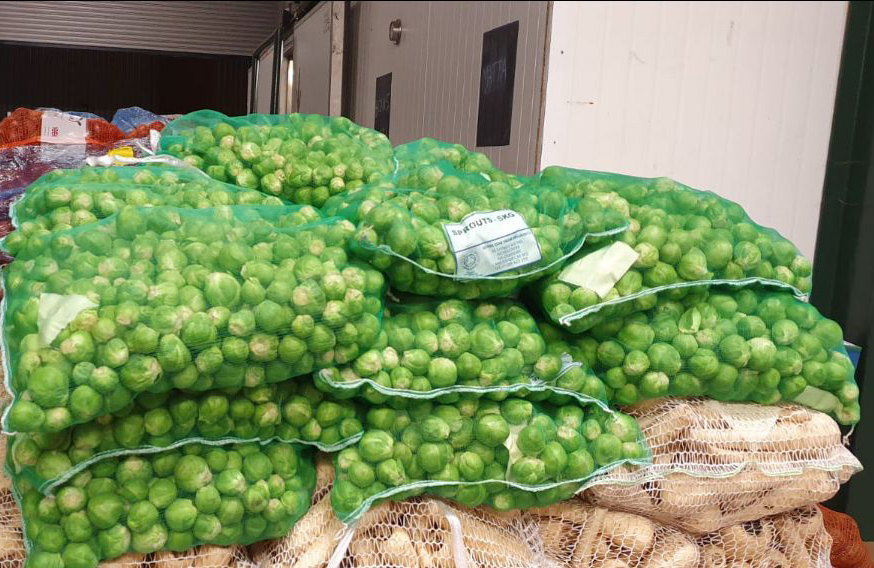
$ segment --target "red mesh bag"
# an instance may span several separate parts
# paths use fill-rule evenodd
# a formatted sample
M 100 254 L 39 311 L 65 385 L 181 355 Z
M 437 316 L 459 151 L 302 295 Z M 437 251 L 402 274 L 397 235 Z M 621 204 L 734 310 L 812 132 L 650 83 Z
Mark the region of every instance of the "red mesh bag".
M 857 523 L 848 515 L 834 511 L 820 505 L 823 514 L 825 527 L 833 540 L 830 558 L 834 568 L 874 568 L 866 547 L 861 537 Z
M 139 138 L 145 138 L 149 136 L 151 130 L 162 131 L 166 124 L 160 121 L 156 121 L 146 124 L 141 124 L 130 130 L 127 136 L 128 139 Z
M 18 108 L 0 123 L 0 149 L 42 143 L 41 131 L 43 112 L 22 108 Z M 95 145 L 110 145 L 124 138 L 125 134 L 113 124 L 101 119 L 86 119 L 86 130 L 85 139 L 73 143 Z

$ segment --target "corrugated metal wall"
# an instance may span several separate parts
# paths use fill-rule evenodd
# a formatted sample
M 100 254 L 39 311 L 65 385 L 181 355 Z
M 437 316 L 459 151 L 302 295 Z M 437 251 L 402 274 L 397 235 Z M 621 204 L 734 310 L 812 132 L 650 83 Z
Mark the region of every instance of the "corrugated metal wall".
M 541 86 L 547 29 L 547 2 L 373 2 L 359 2 L 354 8 L 350 24 L 353 41 L 354 86 L 351 117 L 362 125 L 373 126 L 376 77 L 392 72 L 391 139 L 395 145 L 425 136 L 461 143 L 471 148 L 475 147 L 483 32 L 516 20 L 520 21 L 513 103 L 513 117 L 510 146 L 479 149 L 491 157 L 497 166 L 505 170 L 531 173 L 535 168 L 541 97 Z M 400 44 L 396 46 L 389 41 L 389 22 L 401 18 L 403 30 Z
M 240 55 L 250 55 L 280 23 L 282 1 L 176 1 L 99 2 L 93 1 L 0 1 L 0 40 L 41 43 Z
M 160 114 L 184 113 L 202 109 L 212 109 L 232 115 L 246 114 L 248 68 L 251 58 L 247 56 L 188 54 L 152 51 L 144 52 L 73 47 L 49 47 L 31 44 L 0 44 L 0 119 L 17 107 L 52 107 L 72 111 L 87 111 L 111 119 L 116 109 L 129 106 L 140 106 Z
M 669 176 L 698 188 L 711 190 L 741 203 L 758 223 L 774 227 L 797 244 L 805 254 L 813 256 L 847 8 L 847 2 L 555 2 L 546 93 L 542 165 L 556 164 L 648 176 Z

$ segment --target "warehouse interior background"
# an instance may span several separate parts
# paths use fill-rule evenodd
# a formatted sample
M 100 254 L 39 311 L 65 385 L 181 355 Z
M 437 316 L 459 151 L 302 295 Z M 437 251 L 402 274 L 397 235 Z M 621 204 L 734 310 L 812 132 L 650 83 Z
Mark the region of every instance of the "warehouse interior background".
M 122 103 L 172 115 L 209 107 L 233 116 L 250 112 L 342 114 L 387 134 L 395 145 L 426 136 L 478 148 L 501 169 L 529 174 L 551 164 L 651 177 L 666 176 L 742 203 L 754 219 L 781 232 L 816 262 L 812 303 L 843 326 L 848 340 L 864 348 L 857 379 L 862 390 L 863 412 L 874 412 L 874 363 L 868 364 L 869 340 L 874 322 L 874 177 L 871 172 L 874 131 L 874 39 L 871 4 L 860 2 L 359 2 L 2 2 L 0 11 L 0 114 L 22 107 L 50 107 L 109 114 Z M 858 474 L 832 503 L 856 517 L 865 539 L 874 541 L 873 472 Z M 485 105 L 481 77 L 489 41 L 498 47 L 496 104 Z M 853 435 L 853 449 L 863 462 L 874 460 L 874 423 L 863 420 Z M 485 108 L 507 129 L 483 137 Z

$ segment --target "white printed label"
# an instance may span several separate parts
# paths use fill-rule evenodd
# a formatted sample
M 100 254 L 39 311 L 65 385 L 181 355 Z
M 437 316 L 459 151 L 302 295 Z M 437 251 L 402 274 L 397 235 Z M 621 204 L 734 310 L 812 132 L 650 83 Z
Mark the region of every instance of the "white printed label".
M 85 118 L 78 117 L 68 114 L 46 111 L 42 113 L 41 130 L 41 143 L 70 144 L 83 144 L 86 142 L 87 130 L 87 123 Z
M 614 243 L 589 254 L 569 265 L 557 277 L 562 281 L 580 287 L 587 288 L 593 291 L 602 299 L 637 260 L 640 255 L 628 245 L 622 242 L 614 242 Z
M 531 230 L 522 216 L 511 210 L 500 210 L 496 211 L 470 213 L 458 223 L 446 223 L 444 227 L 456 261 L 456 276 L 462 278 L 479 278 L 496 274 L 538 262 L 542 257 L 539 246 Z

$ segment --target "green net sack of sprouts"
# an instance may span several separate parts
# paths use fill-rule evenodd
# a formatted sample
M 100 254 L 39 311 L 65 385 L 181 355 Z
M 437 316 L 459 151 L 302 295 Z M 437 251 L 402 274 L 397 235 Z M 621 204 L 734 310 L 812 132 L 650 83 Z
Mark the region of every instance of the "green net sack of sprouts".
M 178 389 L 198 391 L 275 383 L 351 360 L 369 348 L 379 336 L 384 280 L 380 272 L 348 260 L 345 246 L 354 229 L 345 220 L 331 219 L 296 226 L 298 207 L 230 206 L 200 210 L 159 207 L 126 209 L 93 224 L 45 235 L 4 270 L 4 315 L 3 342 L 7 387 L 16 397 L 3 422 L 8 431 L 57 431 L 125 408 L 137 394 Z
M 440 402 L 455 402 L 461 397 L 484 396 L 498 401 L 516 393 L 531 400 L 567 402 L 570 395 L 584 402 L 606 401 L 606 387 L 586 366 L 567 358 L 566 354 L 550 350 L 530 313 L 521 305 L 508 300 L 492 301 L 433 300 L 407 298 L 387 305 L 380 342 L 347 365 L 323 370 L 316 374 L 316 385 L 339 397 L 360 396 L 372 404 L 385 404 L 390 398 L 423 399 L 439 398 Z
M 691 287 L 703 284 L 723 284 L 735 286 L 758 284 L 788 291 L 801 298 L 809 294 L 811 285 L 811 262 L 800 254 L 795 246 L 772 229 L 753 223 L 740 205 L 708 192 L 698 191 L 666 178 L 649 179 L 553 167 L 544 170 L 533 183 L 558 190 L 571 197 L 588 197 L 629 216 L 630 228 L 609 243 L 584 247 L 564 269 L 537 285 L 533 293 L 551 319 L 575 332 L 581 332 L 603 321 L 653 307 L 660 293 L 677 300 Z
M 229 117 L 217 112 L 205 110 L 186 115 L 170 123 L 161 134 L 161 151 L 181 158 L 220 181 L 227 181 L 248 189 L 258 189 L 271 195 L 282 196 L 296 203 L 320 206 L 332 195 L 357 188 L 366 183 L 391 176 L 394 166 L 391 144 L 386 136 L 374 130 L 360 126 L 346 118 L 301 114 L 279 115 L 253 114 L 240 117 Z
M 581 405 L 577 402 L 558 406 L 511 397 L 501 402 L 481 399 L 465 399 L 453 404 L 436 404 L 429 401 L 416 401 L 406 410 L 375 406 L 368 411 L 364 434 L 357 444 L 340 451 L 335 458 L 336 479 L 331 494 L 332 508 L 343 522 L 352 522 L 374 505 L 385 499 L 403 499 L 422 494 L 438 496 L 472 508 L 484 504 L 502 511 L 545 505 L 567 499 L 582 489 L 593 476 L 622 464 L 646 464 L 649 456 L 636 421 L 630 417 L 595 404 Z
M 393 182 L 378 182 L 351 193 L 337 196 L 328 201 L 323 210 L 330 215 L 340 215 L 357 225 L 353 252 L 387 274 L 394 289 L 414 294 L 469 299 L 507 296 L 523 285 L 555 272 L 583 245 L 623 231 L 628 225 L 624 215 L 590 198 L 568 198 L 561 191 L 524 185 L 517 187 L 502 181 L 490 181 L 481 175 L 462 173 L 442 163 L 420 167 L 416 183 L 419 188 L 397 189 Z
M 14 437 L 8 461 L 11 471 L 19 479 L 25 479 L 40 492 L 47 494 L 88 467 L 103 460 L 129 455 L 154 453 L 198 442 L 217 444 L 278 441 L 313 446 L 323 451 L 337 451 L 357 441 L 363 432 L 364 408 L 356 402 L 336 399 L 317 390 L 308 378 L 274 384 L 199 392 L 171 391 L 154 394 L 146 392 L 139 395 L 132 405 L 119 412 L 56 432 L 20 433 Z
M 505 182 L 513 186 L 521 185 L 523 178 L 502 171 L 495 167 L 485 154 L 469 150 L 461 144 L 453 144 L 429 138 L 424 138 L 394 147 L 394 155 L 396 168 L 393 177 L 399 187 L 420 188 L 428 187 L 429 166 L 442 164 L 461 173 L 476 174 L 490 181 Z
M 9 254 L 15 255 L 27 246 L 30 239 L 38 239 L 48 231 L 61 230 L 88 224 L 116 213 L 127 206 L 167 206 L 195 209 L 231 205 L 289 205 L 288 201 L 256 191 L 214 181 L 195 169 L 166 166 L 131 166 L 127 167 L 85 168 L 78 170 L 57 170 L 38 179 L 11 208 L 11 216 L 17 231 L 3 242 Z M 297 211 L 301 224 L 320 219 L 319 212 L 310 206 Z
M 603 322 L 582 335 L 567 334 L 547 325 L 543 326 L 544 335 L 558 342 L 563 337 L 571 354 L 590 365 L 605 382 L 612 402 L 623 405 L 666 396 L 704 396 L 723 401 L 749 401 L 765 404 L 795 402 L 829 414 L 842 424 L 854 424 L 860 419 L 859 390 L 854 380 L 854 367 L 844 348 L 842 330 L 837 323 L 824 317 L 811 305 L 786 292 L 776 292 L 758 288 L 697 288 L 678 301 L 661 294 L 654 308 Z
M 128 553 L 145 554 L 166 550 L 183 552 L 199 544 L 244 545 L 263 540 L 285 536 L 308 510 L 316 479 L 312 452 L 289 444 L 275 442 L 264 445 L 254 443 L 217 446 L 194 444 L 158 453 L 127 456 L 94 464 L 62 485 L 50 496 L 42 495 L 25 480 L 14 479 L 13 491 L 21 508 L 28 566 L 62 568 L 96 568 L 101 561 L 120 557 Z

